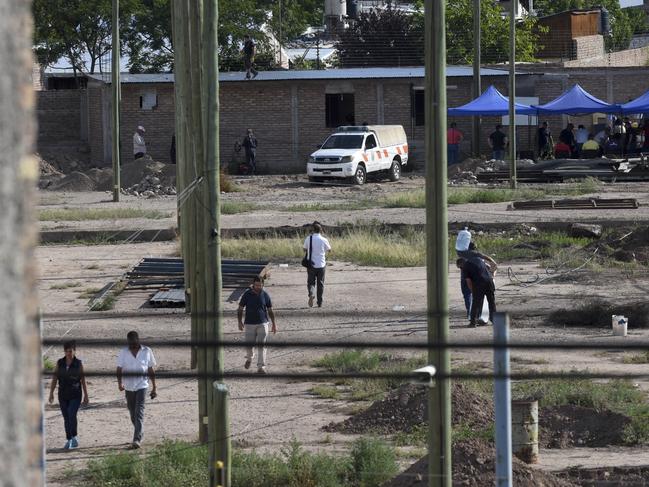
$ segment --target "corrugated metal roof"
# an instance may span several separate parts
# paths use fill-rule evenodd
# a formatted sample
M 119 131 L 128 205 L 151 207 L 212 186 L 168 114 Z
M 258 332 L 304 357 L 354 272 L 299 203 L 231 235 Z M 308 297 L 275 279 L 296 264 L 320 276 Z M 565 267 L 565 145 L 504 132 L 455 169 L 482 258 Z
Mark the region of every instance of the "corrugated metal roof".
M 320 70 L 308 70 L 300 71 L 296 70 L 280 71 L 261 71 L 254 81 L 322 80 L 373 79 L 397 79 L 424 78 L 424 67 L 387 67 L 383 68 L 355 68 Z M 121 75 L 122 84 L 147 83 L 172 83 L 174 79 L 174 74 L 130 74 L 126 73 Z M 447 66 L 447 77 L 472 77 L 474 73 L 471 66 Z M 221 82 L 228 82 L 243 81 L 245 77 L 244 72 L 221 72 L 219 78 Z M 505 76 L 509 73 L 505 70 L 484 68 L 480 70 L 482 76 Z M 110 74 L 102 75 L 89 75 L 90 78 L 110 84 Z

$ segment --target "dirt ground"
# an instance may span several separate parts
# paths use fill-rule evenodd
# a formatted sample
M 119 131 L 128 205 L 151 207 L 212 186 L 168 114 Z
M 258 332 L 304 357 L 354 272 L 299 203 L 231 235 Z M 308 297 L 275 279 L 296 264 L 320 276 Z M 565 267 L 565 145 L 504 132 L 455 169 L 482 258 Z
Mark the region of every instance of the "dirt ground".
M 114 340 L 112 345 L 77 350 L 87 370 L 113 372 L 117 354 L 129 329 L 138 329 L 143 340 L 190 339 L 190 319 L 180 310 L 154 310 L 143 307 L 149 295 L 131 290 L 120 295 L 113 311 L 87 313 L 87 300 L 78 297 L 82 290 L 100 287 L 115 280 L 144 257 L 165 256 L 176 252 L 176 242 L 150 243 L 84 246 L 76 245 L 40 246 L 36 255 L 40 271 L 39 291 L 44 318 L 44 338 L 93 338 Z M 425 305 L 426 301 L 425 267 L 390 269 L 357 266 L 333 260 L 327 270 L 327 287 L 323 309 L 307 308 L 304 271 L 297 262 L 286 267 L 274 264 L 266 288 L 272 296 L 278 320 L 278 340 L 370 341 L 392 341 L 395 353 L 413 354 L 398 347 L 399 342 L 426 341 Z M 605 329 L 552 326 L 545 319 L 552 310 L 574 306 L 594 297 L 619 303 L 645 300 L 649 285 L 649 277 L 639 272 L 629 275 L 613 269 L 593 274 L 579 273 L 574 280 L 550 279 L 525 287 L 508 279 L 507 266 L 524 282 L 544 273 L 536 263 L 503 263 L 496 279 L 499 310 L 511 312 L 512 341 L 611 343 L 611 349 L 595 351 L 543 350 L 511 352 L 514 370 L 587 370 L 611 373 L 643 373 L 647 365 L 624 364 L 619 347 L 648 340 L 649 330 L 631 327 L 628 338 L 614 337 Z M 308 393 L 315 383 L 255 378 L 229 380 L 233 442 L 239 447 L 276 451 L 294 437 L 310 450 L 344 451 L 356 435 L 323 430 L 323 426 L 347 420 L 359 404 L 321 398 Z M 225 228 L 249 228 L 290 225 L 298 227 L 317 218 L 326 225 L 350 222 L 424 223 L 425 213 L 418 209 L 378 209 L 300 213 L 281 211 L 292 204 L 350 202 L 424 187 L 421 174 L 405 175 L 400 183 L 372 182 L 364 186 L 312 186 L 302 177 L 277 176 L 239 179 L 245 191 L 223 195 L 226 200 L 257 203 L 263 210 L 222 217 Z M 65 440 L 61 415 L 56 404 L 45 408 L 48 486 L 70 485 L 70 476 L 89 461 L 124 449 L 133 434 L 124 400 L 113 377 L 93 377 L 89 381 L 90 405 L 79 413 L 80 449 L 66 453 L 61 448 Z M 649 183 L 603 185 L 603 197 L 636 197 L 643 205 L 639 210 L 583 211 L 506 211 L 506 203 L 450 206 L 449 221 L 484 223 L 558 221 L 649 221 Z M 160 220 L 129 219 L 116 221 L 40 222 L 41 230 L 73 229 L 124 230 L 172 228 L 176 224 L 174 197 L 143 198 L 125 195 L 117 206 L 106 192 L 41 192 L 39 208 L 69 207 L 158 209 L 170 215 Z M 159 380 L 158 398 L 147 403 L 144 451 L 164 439 L 197 439 L 197 386 L 191 379 Z M 570 448 L 542 450 L 537 468 L 554 471 L 581 465 L 588 467 L 649 465 L 649 453 L 643 448 L 608 447 L 604 448 Z M 467 328 L 457 269 L 452 268 L 449 277 L 451 341 L 492 341 L 491 327 Z M 309 370 L 314 359 L 331 350 L 319 349 L 270 349 L 268 360 L 270 372 L 297 372 Z M 189 351 L 179 347 L 154 347 L 160 370 L 189 371 Z M 468 364 L 488 370 L 494 360 L 490 349 L 452 351 L 454 367 Z M 226 303 L 225 339 L 243 339 L 236 327 L 236 301 Z M 243 371 L 244 351 L 232 348 L 225 351 L 226 370 Z M 649 379 L 636 381 L 638 387 L 649 393 Z M 48 358 L 60 358 L 61 350 L 46 350 Z M 404 469 L 413 461 L 404 460 Z
M 400 182 L 375 181 L 359 187 L 347 184 L 333 185 L 312 185 L 302 176 L 276 176 L 240 177 L 235 180 L 245 191 L 221 195 L 225 201 L 256 203 L 261 209 L 256 211 L 222 216 L 222 225 L 226 228 L 258 228 L 286 226 L 299 227 L 316 219 L 327 225 L 335 225 L 343 223 L 363 223 L 379 221 L 389 223 L 421 224 L 425 222 L 425 209 L 375 208 L 363 210 L 338 210 L 311 212 L 291 212 L 285 210 L 292 205 L 315 203 L 326 204 L 352 202 L 364 199 L 370 199 L 411 190 L 423 188 L 424 180 L 422 174 L 405 175 Z M 498 223 L 521 223 L 577 221 L 649 221 L 649 183 L 621 183 L 617 184 L 603 184 L 601 192 L 593 196 L 612 198 L 636 198 L 642 205 L 637 209 L 615 210 L 547 210 L 541 211 L 507 210 L 508 203 L 451 205 L 448 211 L 449 222 Z M 87 228 L 115 230 L 116 225 L 125 230 L 170 228 L 176 225 L 176 198 L 172 196 L 162 196 L 150 199 L 123 194 L 119 204 L 112 203 L 111 195 L 104 192 L 68 192 L 42 191 L 40 195 L 39 208 L 117 208 L 122 207 L 160 210 L 168 214 L 167 218 L 154 220 L 130 219 L 118 221 L 66 222 L 46 221 L 40 222 L 41 230 L 87 229 Z

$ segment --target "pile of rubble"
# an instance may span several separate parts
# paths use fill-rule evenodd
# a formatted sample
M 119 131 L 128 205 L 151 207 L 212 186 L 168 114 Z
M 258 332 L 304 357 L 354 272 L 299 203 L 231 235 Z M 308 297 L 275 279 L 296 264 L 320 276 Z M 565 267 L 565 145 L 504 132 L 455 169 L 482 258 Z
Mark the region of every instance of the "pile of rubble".
M 475 158 L 469 158 L 457 164 L 448 167 L 448 176 L 450 185 L 469 185 L 478 183 L 477 175 L 486 172 L 490 172 L 506 170 L 509 168 L 509 162 L 495 159 L 486 160 Z M 527 159 L 517 160 L 517 168 L 528 168 L 534 165 L 534 161 Z
M 151 175 L 146 175 L 140 182 L 126 188 L 122 188 L 122 193 L 141 197 L 152 198 L 162 195 L 176 195 L 177 193 L 175 186 L 171 185 L 167 182 L 167 184 L 163 184 L 164 182 L 160 177 Z

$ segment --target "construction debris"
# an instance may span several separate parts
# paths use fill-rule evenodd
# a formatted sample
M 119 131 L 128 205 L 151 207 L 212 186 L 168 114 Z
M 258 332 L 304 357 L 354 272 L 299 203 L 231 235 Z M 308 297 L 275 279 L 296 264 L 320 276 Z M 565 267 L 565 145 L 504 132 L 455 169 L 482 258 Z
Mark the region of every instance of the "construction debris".
M 584 198 L 580 199 L 543 200 L 521 201 L 515 201 L 507 208 L 510 210 L 536 210 L 551 209 L 572 210 L 595 209 L 636 209 L 640 207 L 639 202 L 635 199 L 620 199 L 612 198 L 608 199 L 594 198 Z
M 574 237 L 599 238 L 602 236 L 602 226 L 600 225 L 590 224 L 576 223 L 571 226 L 570 231 L 570 235 Z

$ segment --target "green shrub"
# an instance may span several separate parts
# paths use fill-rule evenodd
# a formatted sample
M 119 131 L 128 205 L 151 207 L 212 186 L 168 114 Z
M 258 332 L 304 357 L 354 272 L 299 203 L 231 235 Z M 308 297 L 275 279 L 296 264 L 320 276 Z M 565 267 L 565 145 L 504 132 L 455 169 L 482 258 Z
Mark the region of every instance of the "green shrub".
M 352 464 L 355 477 L 355 485 L 359 487 L 378 487 L 391 478 L 398 472 L 395 449 L 376 439 L 366 438 L 361 438 L 355 441 L 351 453 Z

